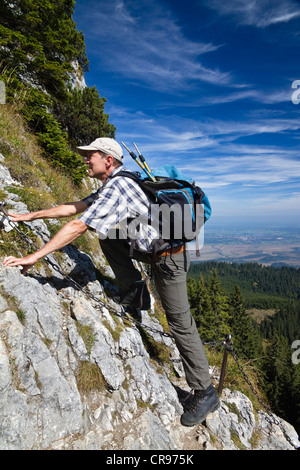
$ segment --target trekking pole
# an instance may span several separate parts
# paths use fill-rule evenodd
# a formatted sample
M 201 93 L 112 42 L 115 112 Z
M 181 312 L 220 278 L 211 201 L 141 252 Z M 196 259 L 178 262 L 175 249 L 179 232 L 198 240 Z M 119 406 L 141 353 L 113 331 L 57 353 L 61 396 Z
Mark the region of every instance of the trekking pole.
M 133 143 L 133 144 L 137 151 L 139 155 L 140 161 L 143 163 L 149 174 L 149 175 L 153 181 L 156 181 L 155 177 L 152 175 L 151 171 L 146 162 L 145 159 L 134 142 Z
M 140 161 L 135 153 L 129 150 L 129 148 L 121 141 L 122 144 L 128 152 L 131 157 L 135 160 L 140 167 L 146 174 L 149 177 L 154 181 L 155 181 L 155 179 L 151 174 L 151 173 L 146 167 L 144 163 Z
M 224 342 L 224 352 L 222 364 L 221 369 L 220 378 L 218 388 L 218 394 L 221 395 L 222 393 L 223 386 L 224 382 L 226 369 L 227 363 L 228 352 L 231 346 L 231 335 L 229 334 L 226 338 Z

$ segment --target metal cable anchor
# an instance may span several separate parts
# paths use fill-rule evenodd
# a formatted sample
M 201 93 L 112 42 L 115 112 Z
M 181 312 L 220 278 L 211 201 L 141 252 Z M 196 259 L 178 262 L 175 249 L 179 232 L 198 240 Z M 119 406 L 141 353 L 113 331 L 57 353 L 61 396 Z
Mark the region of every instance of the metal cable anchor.
M 228 353 L 232 348 L 232 340 L 231 342 L 232 337 L 229 333 L 223 343 L 224 347 L 224 352 L 219 382 L 218 388 L 218 392 L 219 396 L 221 396 L 223 388 L 227 363 Z

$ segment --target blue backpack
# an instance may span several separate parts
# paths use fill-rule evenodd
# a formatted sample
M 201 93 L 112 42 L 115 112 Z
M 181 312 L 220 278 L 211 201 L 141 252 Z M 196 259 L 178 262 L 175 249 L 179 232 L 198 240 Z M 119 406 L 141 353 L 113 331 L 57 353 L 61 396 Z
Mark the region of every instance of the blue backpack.
M 159 234 L 159 238 L 155 243 L 153 249 L 154 254 L 161 252 L 167 248 L 180 245 L 184 243 L 196 240 L 196 252 L 198 256 L 200 255 L 198 244 L 198 236 L 203 225 L 210 217 L 212 212 L 210 203 L 207 196 L 200 187 L 196 186 L 193 180 L 187 177 L 173 165 L 165 165 L 151 172 L 156 181 L 151 180 L 150 178 L 137 172 L 125 171 L 120 171 L 114 175 L 128 177 L 136 181 L 147 195 L 156 211 Z M 167 228 L 165 220 L 162 215 L 164 209 L 169 214 Z M 152 210 L 151 217 L 156 217 Z

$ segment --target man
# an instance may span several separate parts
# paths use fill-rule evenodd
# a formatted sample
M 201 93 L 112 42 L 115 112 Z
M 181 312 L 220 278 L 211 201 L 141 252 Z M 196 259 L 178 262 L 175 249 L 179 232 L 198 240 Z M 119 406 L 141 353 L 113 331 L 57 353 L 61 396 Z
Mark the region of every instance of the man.
M 125 220 L 131 220 L 137 217 L 147 220 L 150 205 L 150 201 L 137 183 L 131 179 L 117 174 L 120 170 L 124 170 L 122 148 L 113 138 L 98 138 L 88 146 L 78 147 L 79 152 L 84 156 L 90 177 L 99 180 L 104 184 L 99 190 L 80 201 L 61 205 L 53 208 L 21 215 L 9 213 L 14 222 L 50 218 L 58 218 L 81 214 L 78 218 L 69 222 L 47 243 L 40 249 L 34 253 L 22 258 L 7 256 L 3 262 L 4 266 L 16 266 L 21 265 L 23 274 L 41 258 L 71 243 L 89 229 L 95 230 L 99 236 L 101 248 L 115 274 L 120 286 L 120 303 L 131 308 L 139 307 L 146 309 L 150 308 L 149 294 L 144 285 L 139 270 L 135 267 L 129 254 L 129 243 L 115 227 Z M 190 426 L 203 422 L 209 412 L 216 410 L 220 404 L 218 396 L 211 383 L 206 356 L 194 321 L 190 313 L 186 285 L 186 278 L 190 263 L 188 250 L 183 246 L 170 251 L 166 250 L 156 257 L 153 264 L 154 281 L 167 317 L 170 329 L 182 358 L 187 382 L 194 392 L 186 403 L 185 410 L 180 420 L 183 425 Z M 133 255 L 134 260 L 150 263 L 149 251 L 156 234 L 151 225 L 141 224 L 139 230 Z

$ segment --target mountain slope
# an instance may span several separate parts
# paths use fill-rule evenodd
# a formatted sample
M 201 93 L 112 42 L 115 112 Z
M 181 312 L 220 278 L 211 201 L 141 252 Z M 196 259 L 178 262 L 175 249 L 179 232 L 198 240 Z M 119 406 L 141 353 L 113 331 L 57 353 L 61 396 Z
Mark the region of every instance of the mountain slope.
M 120 308 L 106 296 L 104 288 L 108 282 L 113 283 L 111 273 L 99 249 L 87 252 L 74 246 L 70 246 L 49 258 L 52 264 L 42 262 L 23 277 L 18 268 L 0 268 L 0 448 L 16 450 L 56 449 L 67 450 L 169 450 L 236 449 L 291 449 L 300 444 L 295 431 L 289 424 L 277 417 L 270 419 L 264 411 L 255 412 L 251 401 L 239 391 L 223 390 L 220 409 L 207 417 L 206 423 L 192 428 L 185 428 L 180 425 L 182 406 L 177 392 L 186 388 L 178 352 L 171 338 L 160 334 L 163 329 L 154 315 L 155 299 L 152 295 L 152 310 L 143 312 L 143 322 L 147 327 L 148 342 L 138 326 L 122 317 Z M 2 196 L 13 210 L 22 212 L 28 210 L 21 197 L 24 186 L 13 178 L 5 164 L 7 159 L 2 156 L 0 168 L 0 188 Z M 27 249 L 4 219 L 4 228 L 1 232 L 1 255 L 8 254 L 13 245 L 16 252 L 24 253 Z M 18 227 L 38 244 L 44 243 L 51 235 L 48 227 L 42 220 Z M 159 349 L 164 349 L 164 361 L 153 354 L 153 347 L 149 348 L 150 341 Z M 85 292 L 64 278 L 56 266 L 76 280 Z M 217 385 L 219 378 L 218 369 L 211 368 L 213 382 Z M 88 241 L 81 245 L 89 247 Z M 286 439 L 288 435 L 293 447 Z

